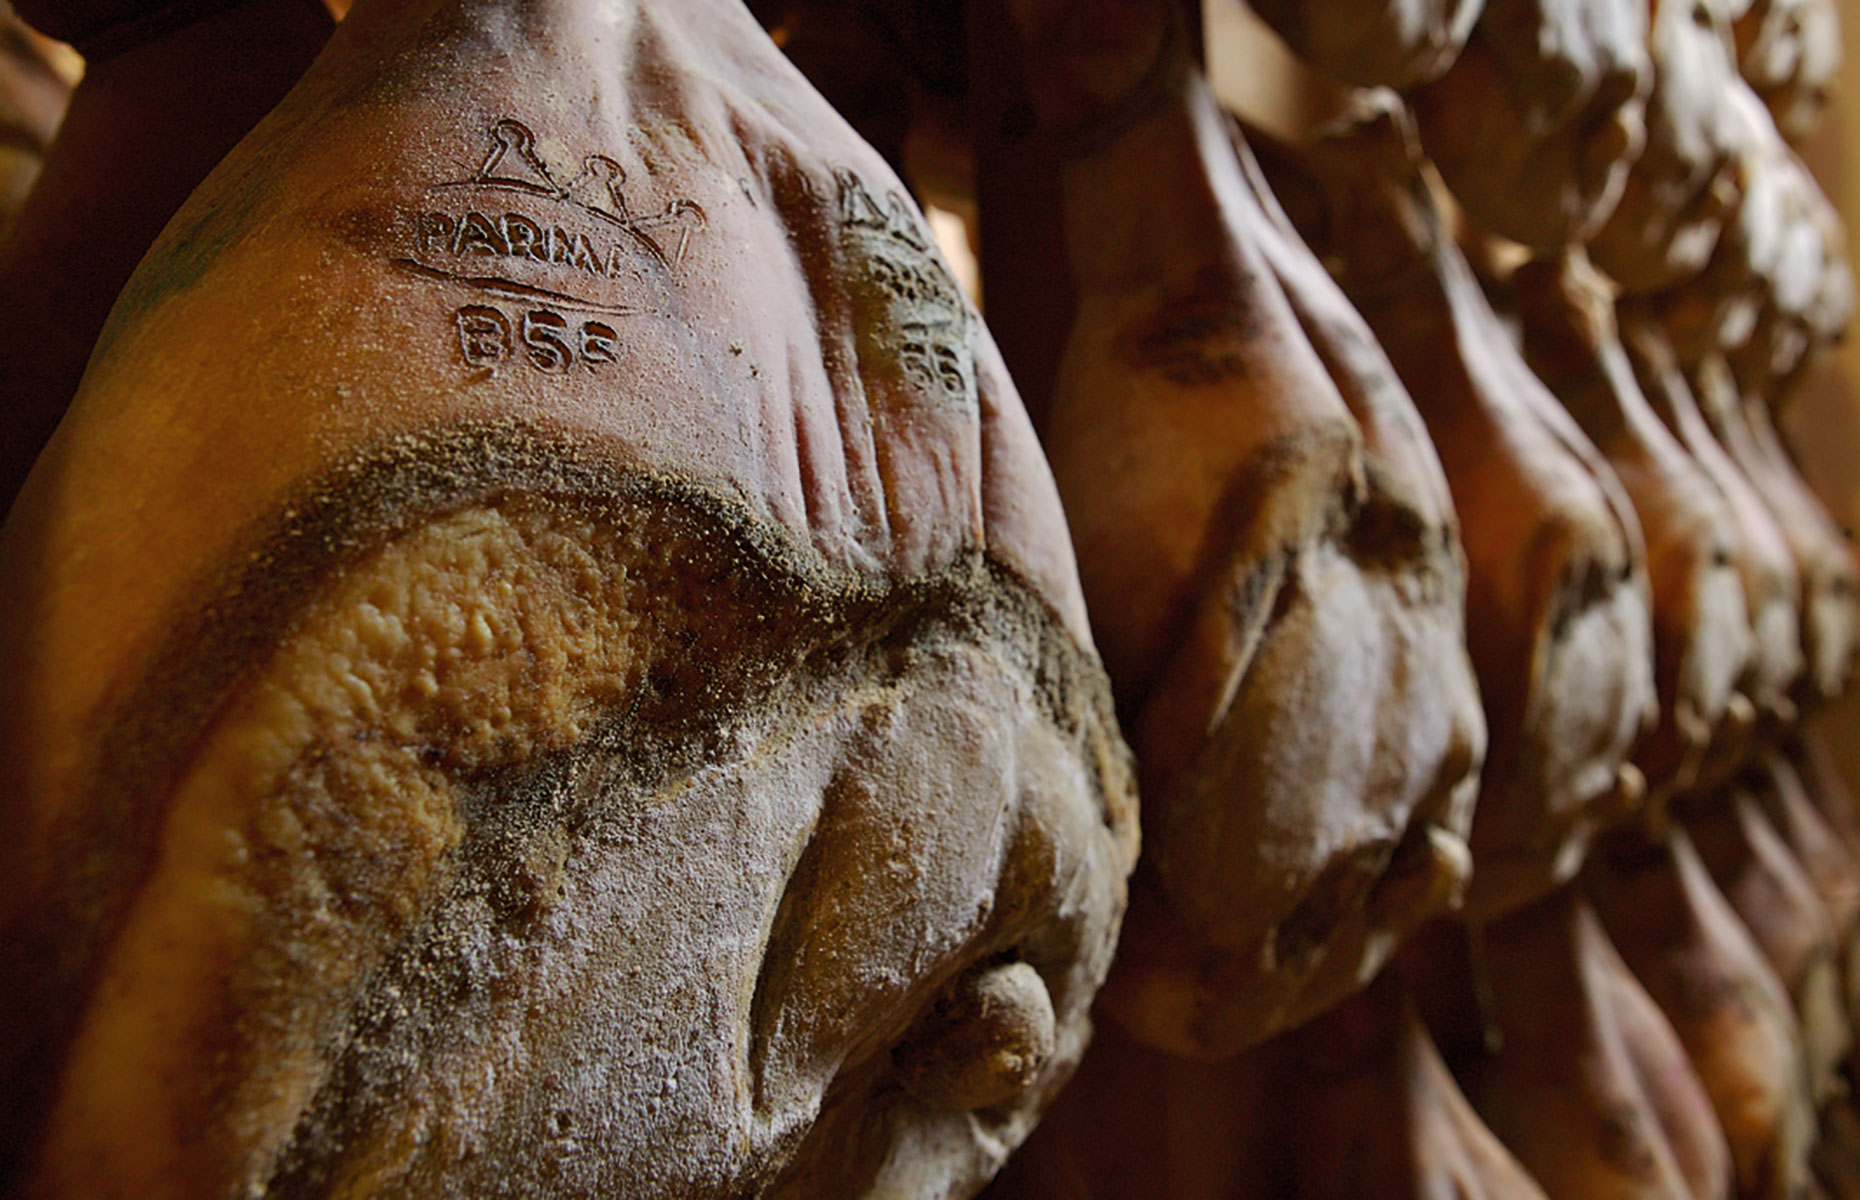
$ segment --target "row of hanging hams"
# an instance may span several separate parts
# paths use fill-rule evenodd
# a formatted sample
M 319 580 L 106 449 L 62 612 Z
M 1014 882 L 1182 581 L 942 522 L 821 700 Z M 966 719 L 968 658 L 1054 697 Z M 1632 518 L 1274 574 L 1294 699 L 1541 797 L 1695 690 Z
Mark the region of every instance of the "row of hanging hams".
M 1848 1072 L 1855 995 L 1846 976 L 1855 864 L 1847 798 L 1798 732 L 1802 713 L 1842 692 L 1855 651 L 1855 566 L 1845 538 L 1795 470 L 1774 421 L 1813 348 L 1840 334 L 1853 305 L 1838 222 L 1775 124 L 1804 133 L 1829 73 L 1827 6 L 1767 6 L 1740 14 L 1707 4 L 1490 3 L 1472 25 L 1467 53 L 1435 79 L 1410 74 L 1457 15 L 1445 4 L 1374 64 L 1340 55 L 1308 26 L 1261 5 L 1295 48 L 1342 79 L 1405 89 L 1344 95 L 1338 119 L 1295 145 L 1223 124 L 1191 59 L 1173 93 L 1109 141 L 1052 158 L 1078 298 L 1043 432 L 1072 524 L 1091 612 L 1142 769 L 1145 845 L 1095 1050 L 993 1193 L 1005 1196 L 1775 1196 L 1856 1194 Z M 1436 600 L 1433 619 L 1463 625 L 1484 714 L 1485 756 L 1470 812 L 1383 773 L 1392 821 L 1356 821 L 1327 787 L 1346 778 L 1348 737 L 1382 719 L 1381 754 L 1441 786 L 1426 739 L 1447 726 L 1427 705 L 1377 706 L 1371 698 L 1417 678 L 1399 656 L 1359 648 L 1330 692 L 1330 727 L 1302 723 L 1320 754 L 1280 776 L 1224 749 L 1233 701 L 1260 686 L 1270 713 L 1295 712 L 1317 672 L 1274 678 L 1273 621 L 1360 639 L 1374 624 L 1346 587 L 1303 587 L 1245 624 L 1249 601 L 1326 559 L 1386 571 L 1429 525 L 1376 519 L 1376 485 L 1417 460 L 1352 398 L 1372 391 L 1432 444 L 1424 462 L 1449 491 L 1466 586 L 1463 611 Z M 1106 382 L 1170 319 L 1198 353 L 1206 406 L 1297 407 L 1309 446 L 1343 399 L 1360 430 L 1350 467 L 1321 484 L 1289 446 L 1241 443 L 1205 479 L 1156 463 L 1139 437 L 1177 422 L 1143 385 Z M 1284 983 L 1283 930 L 1237 923 L 1264 910 L 1250 880 L 1281 888 L 1281 911 L 1323 914 L 1332 943 L 1293 922 L 1331 988 L 1302 1008 L 1246 1009 Z M 1412 858 L 1416 817 L 1438 845 L 1463 836 L 1472 871 L 1454 912 L 1407 932 L 1452 890 L 1397 916 L 1384 900 Z M 1290 231 L 1326 266 L 1382 355 L 1344 355 L 1296 276 L 1251 267 Z M 1286 496 L 1298 512 L 1324 511 L 1335 541 L 1254 542 L 1223 508 L 1233 496 Z M 1149 264 L 1108 267 L 1090 238 L 1115 204 L 1156 211 Z M 1153 529 L 1195 514 L 1178 569 L 1131 565 L 1135 519 Z M 1172 654 L 1118 654 L 1118 620 L 1175 613 Z M 1121 436 L 1094 443 L 1066 409 L 1104 393 L 1131 397 Z M 1285 363 L 1318 365 L 1289 386 L 1229 353 L 1235 330 Z M 1170 685 L 1218 662 L 1201 708 L 1170 707 Z M 1221 826 L 1248 819 L 1254 846 L 1308 850 L 1235 856 Z M 1161 578 L 1192 597 L 1145 604 L 1131 580 Z M 1793 54 L 1794 72 L 1753 70 L 1760 98 L 1736 71 Z M 991 171 L 1018 170 L 1012 150 L 980 161 L 984 205 Z M 1211 457 L 1213 418 L 1183 440 Z M 1299 820 L 1322 826 L 1333 840 L 1294 842 Z M 989 304 L 995 327 L 1038 317 Z M 988 250 L 984 268 L 1037 270 Z M 1303 626 L 1301 603 L 1333 614 Z M 1210 637 L 1203 604 L 1226 624 Z
M 1270 134 L 1226 110 L 1208 84 L 1200 6 L 1167 0 L 360 0 L 339 19 L 310 0 L 27 0 L 0 44 L 0 121 L 35 183 L 0 209 L 0 293 L 21 299 L 0 332 L 0 875 L 0 1196 L 459 1196 L 1181 1198 L 1860 1197 L 1860 814 L 1803 721 L 1846 689 L 1860 630 L 1855 558 L 1781 437 L 1779 414 L 1854 307 L 1840 221 L 1798 155 L 1839 65 L 1833 0 L 1259 0 L 1253 8 L 1307 67 L 1326 119 Z M 974 214 L 987 326 L 941 257 L 911 187 Z

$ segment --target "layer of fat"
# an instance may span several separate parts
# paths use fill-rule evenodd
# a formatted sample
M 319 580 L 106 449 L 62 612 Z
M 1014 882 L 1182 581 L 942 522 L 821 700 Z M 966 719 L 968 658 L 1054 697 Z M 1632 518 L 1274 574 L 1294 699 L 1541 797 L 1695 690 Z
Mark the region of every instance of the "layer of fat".
M 626 533 L 540 502 L 515 500 L 444 516 L 385 546 L 320 597 L 260 674 L 220 713 L 171 800 L 156 863 L 128 914 L 76 1040 L 50 1124 L 43 1169 L 77 1195 L 88 1180 L 111 1179 L 146 1197 L 198 1195 L 189 1165 L 176 1160 L 202 1116 L 184 1100 L 211 1079 L 216 1065 L 201 1058 L 226 1042 L 224 992 L 229 975 L 257 954 L 279 969 L 261 1000 L 274 1059 L 243 1082 L 234 1102 L 242 1144 L 216 1150 L 255 1169 L 268 1161 L 319 1082 L 328 1022 L 395 934 L 413 921 L 419 901 L 461 836 L 460 779 L 566 745 L 634 683 L 643 662 L 640 640 L 652 637 L 626 566 L 656 556 L 654 547 L 626 544 Z M 288 941 L 274 942 L 279 907 L 289 910 Z

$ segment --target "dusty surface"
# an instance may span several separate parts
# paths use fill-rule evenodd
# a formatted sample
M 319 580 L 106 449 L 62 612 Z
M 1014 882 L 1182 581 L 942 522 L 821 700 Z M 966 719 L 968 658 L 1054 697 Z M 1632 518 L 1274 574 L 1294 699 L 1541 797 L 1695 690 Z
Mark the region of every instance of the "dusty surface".
M 1637 773 L 1621 770 L 1654 710 L 1653 639 L 1644 545 L 1631 503 L 1601 455 L 1526 365 L 1443 226 L 1425 185 L 1405 114 L 1386 98 L 1368 98 L 1360 111 L 1305 147 L 1299 161 L 1282 160 L 1287 207 L 1356 303 L 1399 373 L 1437 446 L 1460 518 L 1468 565 L 1467 642 L 1478 674 L 1491 742 L 1471 832 L 1474 870 L 1467 901 L 1468 911 L 1488 916 L 1539 895 L 1574 873 L 1593 834 L 1637 803 L 1643 790 Z
M 1106 1009 L 1144 1043 L 1187 1056 L 1224 1057 L 1311 1016 L 1368 982 L 1407 929 L 1450 903 L 1467 869 L 1463 840 L 1483 737 L 1463 641 L 1463 572 L 1447 490 L 1412 406 L 1368 333 L 1248 175 L 1223 114 L 1189 65 L 1182 37 L 1163 33 L 1124 46 L 1133 62 L 1162 51 L 1141 88 L 1114 106 L 1044 56 L 1029 85 L 1044 135 L 1066 147 L 1051 176 L 1028 181 L 1029 159 L 1004 155 L 996 169 L 1055 192 L 1076 302 L 1041 431 L 1070 520 L 1092 620 L 1143 772 L 1145 852 Z M 1050 321 L 1050 309 L 991 303 L 991 322 Z M 1014 263 L 1024 279 L 1051 280 L 1054 265 L 1043 257 Z M 1070 124 L 1097 109 L 1099 124 Z
M 997 1167 L 1082 1052 L 1091 994 L 1107 968 L 1136 839 L 1130 769 L 1084 620 L 1057 501 L 1015 394 L 893 177 L 787 66 L 748 16 L 715 5 L 467 10 L 435 4 L 354 12 L 305 82 L 202 188 L 131 282 L 80 395 L 7 522 L 0 545 L 0 666 L 14 699 L 0 725 L 0 760 L 18 790 L 2 818 L 1 1143 L 24 1194 L 508 1196 L 968 1195 Z
M 1660 722 L 1637 747 L 1634 760 L 1648 781 L 1650 799 L 1657 802 L 1693 784 L 1715 736 L 1741 743 L 1751 704 L 1734 689 L 1744 674 L 1753 644 L 1731 511 L 1715 485 L 1661 421 L 1641 390 L 1620 337 L 1606 285 L 1577 256 L 1529 264 L 1514 274 L 1501 293 L 1518 315 L 1522 346 L 1530 365 L 1605 456 L 1631 499 L 1647 542 Z

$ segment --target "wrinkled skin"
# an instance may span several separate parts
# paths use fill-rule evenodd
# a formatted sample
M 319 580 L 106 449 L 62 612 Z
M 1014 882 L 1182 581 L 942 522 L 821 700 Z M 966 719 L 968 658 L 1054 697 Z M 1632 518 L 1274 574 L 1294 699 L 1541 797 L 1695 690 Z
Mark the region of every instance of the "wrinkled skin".
M 1077 123 L 1104 78 L 1095 54 L 1084 80 L 1067 78 L 1055 56 L 1041 56 L 1028 84 L 1046 135 L 1076 147 L 1049 183 L 1059 201 L 1077 303 L 1040 430 L 1070 519 L 1092 621 L 1143 771 L 1146 852 L 1133 887 L 1129 931 L 1102 1006 L 1143 1043 L 1187 1057 L 1224 1057 L 1308 1018 L 1367 982 L 1407 930 L 1451 903 L 1468 867 L 1463 840 L 1484 735 L 1463 642 L 1463 577 L 1448 492 L 1407 397 L 1347 304 L 1257 190 L 1221 113 L 1176 39 L 1134 38 L 1138 50 L 1168 47 L 1143 106 L 1094 131 Z M 1006 328 L 1051 319 L 1052 304 L 1016 309 L 1010 279 L 1051 281 L 1052 262 L 998 257 L 986 262 L 992 320 Z M 982 187 L 1026 185 L 1031 160 L 1004 146 L 983 157 Z M 1024 45 L 1047 46 L 1038 5 L 1020 10 Z
M 1489 0 L 1465 49 L 1443 77 L 1416 92 L 1411 100 L 1424 148 L 1470 220 L 1479 227 L 1533 247 L 1553 250 L 1586 238 L 1614 208 L 1629 168 L 1644 143 L 1643 103 L 1653 75 L 1647 51 L 1647 0 Z
M 1738 1197 L 1794 1197 L 1808 1182 L 1808 1154 L 1814 1131 L 1814 1114 L 1788 994 L 1714 883 L 1686 835 L 1676 827 L 1654 840 L 1635 829 L 1623 830 L 1596 848 L 1585 871 L 1585 884 L 1607 934 L 1634 975 L 1670 1021 L 1703 1084 L 1730 1148 Z
M 1663 328 L 1645 311 L 1629 304 L 1618 309 L 1624 341 L 1641 389 L 1668 429 L 1711 479 L 1730 508 L 1740 549 L 1732 558 L 1744 581 L 1745 605 L 1754 635 L 1753 652 L 1738 686 L 1757 710 L 1752 736 L 1769 736 L 1799 716 L 1793 696 L 1804 668 L 1800 627 L 1802 586 L 1797 567 L 1773 515 L 1712 434 Z M 1703 772 L 1704 780 L 1715 780 L 1744 759 L 1749 745 L 1721 738 Z
M 1660 0 L 1653 6 L 1649 45 L 1655 77 L 1646 104 L 1647 144 L 1628 174 L 1613 214 L 1588 244 L 1594 262 L 1629 293 L 1655 291 L 1696 274 L 1709 258 L 1736 193 L 1725 178 L 1738 129 L 1722 98 L 1729 89 L 1743 86 L 1736 73 L 1730 29 L 1729 0 Z
M 1487 0 L 1248 0 L 1248 4 L 1286 41 L 1293 53 L 1321 72 L 1356 86 L 1386 86 L 1405 90 L 1440 76 L 1460 53 Z
M 1741 73 L 1774 114 L 1778 126 L 1792 139 L 1800 141 L 1811 135 L 1827 102 L 1829 89 L 1841 65 L 1841 31 L 1837 0 L 1756 0 L 1735 20 L 1734 29 Z
M 1610 945 L 1578 884 L 1573 884 L 1478 929 L 1438 922 L 1402 958 L 1403 971 L 1446 1058 L 1482 1118 L 1550 1195 L 1603 1198 L 1722 1197 L 1730 1193 L 1730 1152 L 1709 1101 L 1674 1031 Z
M 1711 481 L 1661 421 L 1641 391 L 1616 326 L 1612 301 L 1603 283 L 1577 254 L 1554 262 L 1532 262 L 1514 273 L 1502 293 L 1518 317 L 1526 360 L 1606 457 L 1631 499 L 1646 539 L 1660 707 L 1658 726 L 1637 747 L 1634 761 L 1648 781 L 1650 801 L 1656 803 L 1694 784 L 1715 737 L 1741 743 L 1751 716 L 1750 701 L 1735 690 L 1750 656 L 1752 637 L 1737 558 L 1741 548 L 1728 505 Z
M 210 9 L 201 19 L 171 28 L 157 20 L 153 40 L 113 47 L 111 57 L 88 63 L 34 186 L 0 243 L 0 292 L 19 298 L 0 327 L 0 513 L 7 509 L 73 396 L 106 317 L 130 274 L 165 224 L 210 170 L 294 84 L 329 36 L 331 19 L 318 0 L 246 0 Z M 48 31 L 66 28 L 56 17 L 80 7 L 51 1 L 22 6 L 22 13 Z M 116 4 L 128 17 L 161 7 L 146 0 Z
M 0 820 L 0 1070 L 11 1195 L 777 1196 L 971 1195 L 1019 1140 L 1081 1052 L 1136 846 L 1130 770 L 1086 627 L 1056 495 L 1010 383 L 896 181 L 734 4 L 457 4 L 358 5 L 303 82 L 198 191 L 128 286 L 74 404 L 0 534 L 0 765 L 14 790 Z
M 1439 452 L 1458 508 L 1469 566 L 1468 639 L 1492 736 L 1471 841 L 1475 867 L 1466 907 L 1474 915 L 1494 915 L 1543 894 L 1575 873 L 1591 836 L 1637 804 L 1645 785 L 1625 760 L 1656 710 L 1649 594 L 1639 523 L 1612 470 L 1520 358 L 1456 247 L 1444 235 L 1397 112 L 1384 108 L 1305 147 L 1305 170 L 1283 162 L 1285 204 L 1314 248 L 1341 271 L 1341 280 L 1414 397 Z
M 1541 1200 L 1545 1193 L 1484 1124 L 1455 1083 L 1393 972 L 1306 1025 L 1224 1063 L 1195 1062 L 1149 1052 L 1111 1029 L 1101 1033 L 1079 1072 L 1029 1141 L 985 1195 L 992 1200 L 1319 1200 Z

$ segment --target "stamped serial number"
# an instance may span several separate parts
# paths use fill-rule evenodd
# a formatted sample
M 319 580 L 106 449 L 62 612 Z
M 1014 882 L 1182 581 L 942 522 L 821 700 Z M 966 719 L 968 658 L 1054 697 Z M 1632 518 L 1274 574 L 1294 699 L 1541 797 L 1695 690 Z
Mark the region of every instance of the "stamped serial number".
M 531 310 L 514 317 L 490 305 L 469 305 L 457 309 L 453 316 L 458 345 L 465 362 L 473 368 L 494 370 L 504 363 L 521 359 L 544 373 L 564 373 L 580 361 L 591 369 L 616 362 L 620 336 L 612 326 L 597 320 L 582 321 L 578 326 L 559 313 L 544 309 Z

